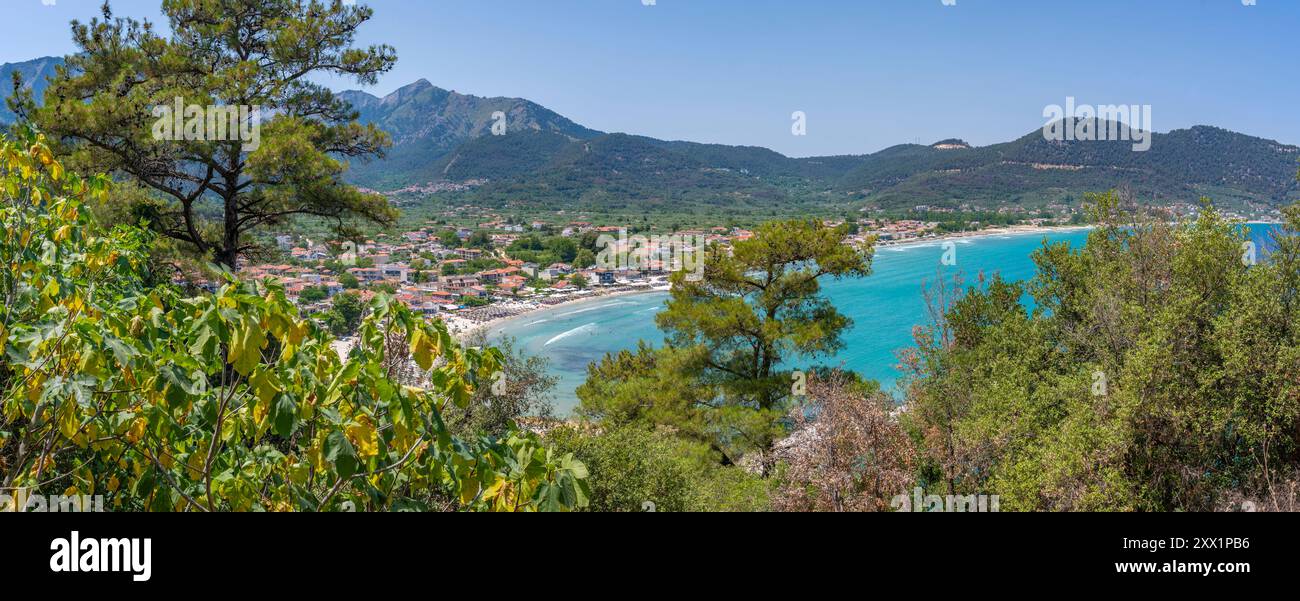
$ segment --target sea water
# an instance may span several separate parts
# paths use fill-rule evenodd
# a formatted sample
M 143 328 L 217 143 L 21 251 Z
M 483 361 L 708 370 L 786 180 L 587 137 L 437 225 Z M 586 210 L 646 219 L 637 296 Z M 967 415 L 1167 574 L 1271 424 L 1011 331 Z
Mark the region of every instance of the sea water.
M 843 334 L 844 348 L 832 357 L 790 359 L 786 365 L 792 368 L 824 365 L 848 369 L 880 382 L 885 390 L 894 390 L 898 377 L 898 351 L 913 346 L 913 327 L 931 323 L 926 309 L 925 288 L 935 286 L 940 277 L 950 281 L 959 274 L 968 286 L 976 283 L 980 275 L 1000 274 L 1005 280 L 1020 281 L 1032 278 L 1036 270 L 1031 255 L 1045 244 L 1065 242 L 1077 249 L 1084 245 L 1089 231 L 1078 229 L 1045 234 L 1041 232 L 994 235 L 882 247 L 877 249 L 871 275 L 865 278 L 824 281 L 823 291 L 840 312 L 852 319 L 852 327 Z M 587 378 L 587 366 L 609 353 L 635 348 L 641 339 L 657 346 L 663 343 L 663 334 L 655 325 L 654 315 L 662 310 L 668 295 L 661 292 L 601 298 L 542 310 L 506 322 L 489 334 L 494 339 L 512 336 L 524 353 L 548 358 L 550 374 L 559 378 L 554 392 L 556 415 L 568 415 L 577 404 L 576 389 Z M 1270 226 L 1252 225 L 1252 238 L 1256 239 L 1262 254 L 1268 250 Z

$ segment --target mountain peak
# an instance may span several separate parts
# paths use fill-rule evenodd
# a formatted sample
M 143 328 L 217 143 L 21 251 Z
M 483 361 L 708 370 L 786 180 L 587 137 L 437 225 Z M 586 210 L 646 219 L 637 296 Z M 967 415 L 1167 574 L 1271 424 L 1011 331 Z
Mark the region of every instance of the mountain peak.
M 513 133 L 547 132 L 571 140 L 593 138 L 601 133 L 579 125 L 560 115 L 525 99 L 496 97 L 489 98 L 459 93 L 437 87 L 425 79 L 419 79 L 381 98 L 363 93 L 348 93 L 340 95 L 358 111 L 360 122 L 375 124 L 390 134 L 394 143 L 385 160 L 353 165 L 350 174 L 351 179 L 373 187 L 391 184 L 397 188 L 412 182 L 436 181 L 443 175 L 430 165 L 468 141 L 492 134 L 501 114 L 508 115 L 507 131 Z M 392 181 L 399 175 L 408 179 L 400 182 Z
M 419 96 L 431 93 L 437 96 L 446 96 L 448 92 L 436 87 L 427 80 L 422 78 L 414 82 L 401 87 L 392 93 L 382 98 L 382 102 L 386 105 L 394 106 L 406 103 Z
M 414 82 L 398 89 L 397 92 L 402 92 L 409 91 L 414 92 L 429 89 L 437 89 L 434 85 L 425 78 L 421 78 Z

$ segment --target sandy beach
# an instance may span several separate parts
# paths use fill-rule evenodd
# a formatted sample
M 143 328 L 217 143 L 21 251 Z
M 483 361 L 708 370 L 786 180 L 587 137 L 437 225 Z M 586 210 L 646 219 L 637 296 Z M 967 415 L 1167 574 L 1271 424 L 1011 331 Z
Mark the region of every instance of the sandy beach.
M 927 237 L 888 241 L 882 240 L 876 243 L 877 248 L 927 244 L 951 240 L 999 236 L 1041 234 L 1047 235 L 1082 230 L 1093 229 L 1091 225 L 1045 226 L 1017 225 L 982 230 L 975 232 L 957 232 Z
M 540 311 L 571 306 L 630 295 L 645 294 L 664 291 L 651 285 L 639 286 L 624 285 L 590 289 L 584 294 L 570 294 L 563 297 L 554 296 L 541 299 L 524 299 L 503 301 L 490 306 L 468 311 L 439 315 L 447 325 L 450 332 L 459 340 L 464 341 L 477 331 L 485 331 L 490 332 L 499 328 L 508 322 L 528 316 Z

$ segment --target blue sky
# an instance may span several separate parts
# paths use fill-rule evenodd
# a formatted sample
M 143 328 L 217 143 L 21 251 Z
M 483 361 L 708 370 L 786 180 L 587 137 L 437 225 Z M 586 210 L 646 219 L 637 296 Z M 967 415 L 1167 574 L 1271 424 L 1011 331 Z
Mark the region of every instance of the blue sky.
M 370 92 L 381 95 L 420 78 L 466 94 L 527 97 L 589 127 L 675 139 L 764 146 L 792 156 L 871 153 L 894 144 L 959 137 L 978 145 L 1007 141 L 1043 126 L 1042 109 L 1072 96 L 1087 104 L 1150 104 L 1157 132 L 1206 123 L 1289 143 L 1300 143 L 1300 57 L 1294 42 L 1300 31 L 1300 0 L 1258 0 L 1255 6 L 1242 6 L 1242 0 L 957 0 L 954 7 L 937 0 L 659 0 L 647 7 L 639 0 L 368 0 L 377 17 L 362 30 L 361 42 L 395 45 L 400 61 Z M 94 16 L 102 0 L 58 0 L 50 7 L 37 0 L 8 0 L 5 33 L 0 39 L 0 63 L 72 52 L 67 21 Z M 115 0 L 116 14 L 156 18 L 160 0 Z M 791 136 L 791 112 L 807 113 L 807 136 Z M 337 89 L 357 87 L 349 81 L 329 81 Z

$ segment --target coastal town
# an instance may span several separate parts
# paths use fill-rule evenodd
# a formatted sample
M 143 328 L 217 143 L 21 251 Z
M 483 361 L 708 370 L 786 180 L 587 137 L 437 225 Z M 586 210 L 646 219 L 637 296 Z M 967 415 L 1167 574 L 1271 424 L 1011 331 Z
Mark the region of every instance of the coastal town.
M 727 250 L 734 242 L 752 237 L 752 232 L 740 228 L 676 232 L 674 239 L 694 242 L 672 246 L 650 236 L 638 245 L 627 240 L 627 227 L 598 227 L 580 220 L 555 226 L 539 222 L 523 225 L 493 221 L 470 227 L 447 228 L 432 225 L 393 236 L 381 235 L 360 244 L 336 241 L 318 242 L 301 235 L 276 236 L 280 261 L 241 264 L 240 277 L 254 281 L 275 280 L 306 314 L 325 314 L 340 295 L 353 295 L 363 304 L 386 292 L 418 313 L 442 318 L 454 333 L 464 334 L 487 323 L 568 302 L 617 294 L 668 289 L 668 275 L 673 269 L 674 255 L 698 253 L 707 245 L 718 245 Z M 637 256 L 636 260 L 607 268 L 600 266 L 593 242 L 601 235 L 616 241 L 609 245 L 612 251 Z M 542 243 L 555 249 L 539 251 L 529 248 L 527 242 Z
M 274 249 L 261 261 L 241 261 L 240 276 L 253 281 L 275 280 L 306 315 L 329 316 L 343 294 L 356 306 L 365 306 L 376 294 L 388 293 L 418 313 L 441 318 L 457 336 L 487 325 L 555 305 L 611 295 L 669 289 L 668 274 L 681 267 L 682 255 L 697 256 L 707 247 L 730 253 L 732 245 L 755 235 L 750 230 L 733 226 L 685 229 L 658 236 L 629 225 L 597 225 L 586 219 L 517 220 L 480 210 L 478 222 L 454 225 L 439 219 L 397 234 L 381 233 L 359 244 L 351 241 L 319 241 L 302 234 L 284 234 L 274 237 Z M 1007 215 L 1014 226 L 962 221 L 955 232 L 951 222 L 918 219 L 862 218 L 823 221 L 829 227 L 846 226 L 846 244 L 862 246 L 872 241 L 879 247 L 999 234 L 1028 233 L 1079 226 L 1073 208 L 1050 205 L 1049 213 L 1064 217 L 1036 216 L 1032 214 Z M 912 213 L 940 219 L 954 210 L 917 205 Z M 1172 215 L 1190 214 L 1195 207 L 1174 205 L 1165 208 Z M 610 262 L 602 249 L 625 259 Z M 348 333 L 345 325 L 333 328 L 341 335 Z M 980 208 L 962 206 L 962 214 Z
M 432 223 L 398 234 L 378 234 L 362 243 L 313 240 L 299 233 L 275 236 L 275 249 L 265 261 L 241 261 L 239 276 L 252 281 L 275 280 L 306 315 L 327 315 L 343 294 L 364 305 L 378 294 L 388 293 L 418 313 L 443 319 L 454 333 L 462 335 L 490 323 L 564 303 L 610 295 L 668 289 L 668 274 L 680 267 L 681 255 L 698 255 L 705 247 L 729 252 L 734 243 L 752 238 L 753 231 L 737 227 L 680 230 L 666 236 L 630 236 L 631 226 L 598 226 L 588 221 L 512 223 L 499 218 L 463 227 Z M 1022 225 L 965 232 L 941 232 L 937 222 L 863 218 L 848 224 L 845 244 L 864 245 L 873 239 L 880 246 L 1000 232 L 1033 230 L 1062 225 L 1061 220 L 1038 220 Z M 618 255 L 635 255 L 635 260 L 600 261 L 602 246 Z M 846 226 L 844 220 L 827 220 L 826 226 Z

